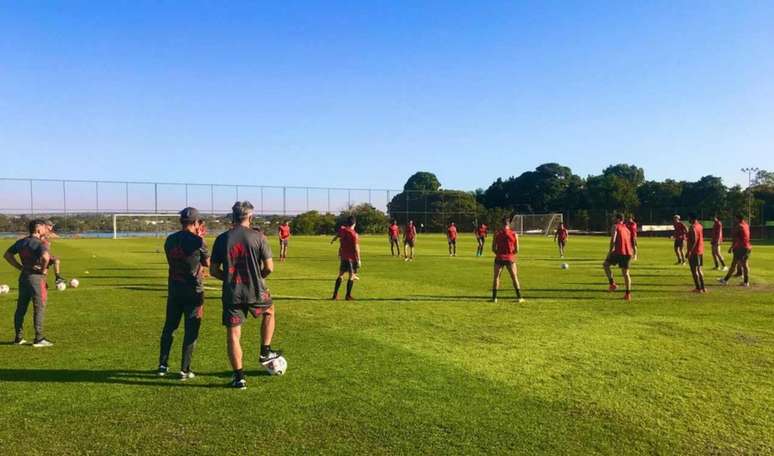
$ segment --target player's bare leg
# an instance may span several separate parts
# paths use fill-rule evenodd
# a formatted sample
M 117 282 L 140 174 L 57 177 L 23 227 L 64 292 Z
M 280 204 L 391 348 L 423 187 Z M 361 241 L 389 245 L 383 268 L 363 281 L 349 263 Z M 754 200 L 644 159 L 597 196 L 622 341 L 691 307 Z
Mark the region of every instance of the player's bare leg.
M 743 279 L 743 286 L 748 287 L 749 285 L 749 260 L 746 259 L 741 262 L 742 263 Z
M 558 246 L 559 250 L 560 258 L 564 258 L 564 244 L 560 242 L 559 241 Z
M 603 268 L 604 270 L 609 283 L 609 291 L 613 291 L 618 288 L 613 277 L 611 265 L 610 265 L 607 261 L 603 263 Z
M 352 270 L 350 270 L 349 273 L 348 279 L 345 299 L 349 301 L 354 300 L 354 298 L 352 295 L 352 290 L 354 285 L 354 281 L 359 280 L 359 278 L 356 273 Z
M 740 266 L 739 262 L 736 258 L 732 259 L 732 260 L 730 268 L 729 268 L 727 273 L 724 277 L 719 280 L 721 284 L 725 285 L 734 273 Z
M 227 349 L 230 363 L 235 372 L 241 371 L 243 367 L 243 355 L 240 341 L 241 337 L 241 326 L 227 327 Z
M 497 292 L 499 288 L 500 284 L 500 276 L 503 266 L 496 264 L 494 266 L 494 270 L 492 290 L 492 302 L 497 302 Z
M 511 263 L 507 268 L 515 291 L 517 302 L 525 302 L 521 295 L 520 286 L 517 273 L 517 267 L 515 263 Z
M 632 281 L 629 268 L 622 268 L 622 272 L 624 279 L 625 287 L 625 291 L 624 300 L 631 300 Z
M 271 345 L 272 340 L 275 328 L 275 322 L 274 315 L 265 311 L 262 316 L 261 335 L 262 345 L 267 346 Z

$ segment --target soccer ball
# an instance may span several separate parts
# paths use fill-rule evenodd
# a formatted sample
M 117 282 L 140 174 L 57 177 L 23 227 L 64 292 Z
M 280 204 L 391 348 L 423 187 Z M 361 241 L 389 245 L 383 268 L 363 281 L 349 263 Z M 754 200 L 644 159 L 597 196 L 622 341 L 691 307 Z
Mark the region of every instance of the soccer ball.
M 64 291 L 67 287 L 66 283 L 64 282 L 58 282 L 56 285 L 57 290 L 60 291 Z
M 281 356 L 268 363 L 266 366 L 265 366 L 270 375 L 278 375 L 276 376 L 282 375 L 286 372 L 287 368 L 287 363 L 286 359 L 282 356 Z
M 564 270 L 569 269 L 569 264 L 567 263 L 563 263 L 559 266 Z
M 1 285 L 0 286 L 0 294 L 6 294 L 10 292 L 10 287 L 7 285 L 3 284 Z
M 72 288 L 77 288 L 79 285 L 79 280 L 74 278 L 70 280 L 69 285 Z

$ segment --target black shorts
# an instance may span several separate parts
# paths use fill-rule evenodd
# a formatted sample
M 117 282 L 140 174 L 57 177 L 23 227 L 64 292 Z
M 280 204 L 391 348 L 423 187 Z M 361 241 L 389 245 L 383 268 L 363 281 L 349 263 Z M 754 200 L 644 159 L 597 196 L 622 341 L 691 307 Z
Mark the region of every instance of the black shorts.
M 733 250 L 733 259 L 736 261 L 746 261 L 750 258 L 751 250 L 746 248 L 739 248 Z
M 404 244 L 408 245 L 408 246 L 413 248 L 415 245 L 415 240 L 413 239 L 404 239 Z
M 484 243 L 486 239 L 486 237 L 478 236 L 477 237 L 477 241 L 481 243 Z
M 495 259 L 494 262 L 495 265 L 500 266 L 507 267 L 514 264 L 514 260 Z
M 358 262 L 353 260 L 346 260 L 342 259 L 340 262 L 339 272 L 342 273 L 348 272 L 353 274 L 357 273 L 359 269 Z
M 246 320 L 248 315 L 252 315 L 255 319 L 264 314 L 269 315 L 274 315 L 274 308 L 273 304 L 266 306 L 259 306 L 255 304 L 249 304 L 245 303 L 241 304 L 224 304 L 223 306 L 222 321 L 224 326 L 229 327 L 234 327 L 241 326 Z
M 631 260 L 631 255 L 623 255 L 611 252 L 606 258 L 605 263 L 611 265 L 618 266 L 623 269 L 629 269 L 630 264 Z
M 566 239 L 558 239 L 557 241 L 558 245 L 563 247 L 566 246 Z
M 456 245 L 456 239 L 448 239 L 448 243 L 451 245 Z
M 399 243 L 399 238 L 397 237 L 389 237 L 390 243 Z
M 280 239 L 280 245 L 283 246 L 287 246 L 288 244 L 288 239 Z
M 698 267 L 702 267 L 703 265 L 703 255 L 689 255 L 688 260 L 690 266 L 695 268 Z
M 677 240 L 677 238 L 674 242 L 674 248 L 683 248 L 684 244 L 684 240 Z

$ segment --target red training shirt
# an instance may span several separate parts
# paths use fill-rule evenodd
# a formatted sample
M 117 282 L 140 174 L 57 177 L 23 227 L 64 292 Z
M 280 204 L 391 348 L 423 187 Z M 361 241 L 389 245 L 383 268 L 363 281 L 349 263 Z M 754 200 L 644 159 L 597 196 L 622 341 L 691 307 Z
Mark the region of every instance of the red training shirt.
M 723 240 L 723 227 L 722 222 L 718 221 L 715 221 L 713 225 L 713 229 L 712 242 L 714 244 L 718 244 L 722 242 Z
M 743 222 L 738 223 L 733 234 L 733 238 L 732 249 L 740 249 L 742 248 L 751 250 L 752 247 L 750 239 L 750 232 L 749 225 L 745 221 L 741 221 Z
M 478 236 L 479 237 L 486 237 L 486 236 L 488 232 L 488 226 L 484 224 L 482 224 L 477 228 L 476 233 Z
M 397 239 L 399 236 L 400 230 L 397 224 L 391 224 L 389 227 L 389 236 L 393 239 Z
M 280 239 L 284 240 L 289 238 L 290 236 L 290 226 L 288 225 L 280 225 L 279 228 L 279 235 Z
M 677 222 L 673 224 L 674 230 L 674 239 L 677 240 L 685 240 L 687 235 L 687 229 L 685 225 L 681 222 Z
M 494 239 L 496 256 L 495 257 L 497 260 L 514 261 L 515 255 L 515 248 L 517 240 L 517 234 L 510 227 L 506 227 L 502 230 L 497 232 Z
M 567 228 L 558 228 L 557 231 L 557 236 L 558 240 L 563 241 L 567 239 L 568 237 L 568 232 Z
M 341 226 L 338 231 L 338 233 L 340 244 L 340 257 L 342 260 L 357 261 L 358 259 L 356 248 L 359 242 L 359 237 L 357 233 L 353 228 L 345 226 Z
M 447 237 L 451 240 L 456 240 L 457 236 L 457 230 L 456 226 L 450 226 L 447 230 Z
M 627 226 L 622 222 L 615 224 L 615 235 L 616 235 L 614 247 L 614 253 L 619 255 L 628 256 L 633 256 L 633 251 L 630 232 Z
M 689 255 L 704 255 L 704 247 L 703 226 L 697 221 L 692 225 L 688 234 L 689 250 Z
M 405 238 L 411 240 L 415 239 L 416 235 L 416 226 L 414 225 L 407 225 L 405 232 Z

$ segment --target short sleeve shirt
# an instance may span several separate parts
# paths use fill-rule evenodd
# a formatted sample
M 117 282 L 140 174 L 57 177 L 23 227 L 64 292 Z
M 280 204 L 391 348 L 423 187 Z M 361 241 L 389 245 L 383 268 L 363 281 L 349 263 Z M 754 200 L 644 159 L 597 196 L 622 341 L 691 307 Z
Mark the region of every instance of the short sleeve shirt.
M 515 255 L 515 246 L 517 239 L 517 234 L 509 227 L 507 227 L 502 230 L 497 232 L 494 239 L 496 259 L 499 260 L 510 261 L 514 261 Z
M 213 246 L 212 261 L 218 264 L 222 264 L 225 276 L 222 286 L 222 299 L 224 305 L 236 305 L 245 304 L 259 306 L 270 305 L 269 296 L 265 282 L 261 275 L 262 264 L 267 260 L 272 258 L 272 252 L 265 236 L 261 232 L 241 226 L 237 226 L 223 233 L 217 237 Z
M 694 255 L 704 255 L 704 247 L 703 226 L 697 222 L 692 224 L 688 234 L 689 250 L 689 254 Z
M 200 237 L 188 231 L 183 230 L 172 234 L 166 239 L 164 247 L 169 268 L 168 277 L 169 296 L 180 295 L 189 295 L 193 293 L 203 293 L 202 279 L 203 267 L 209 257 L 209 253 L 204 240 Z
M 448 238 L 452 240 L 456 240 L 457 236 L 457 230 L 456 226 L 452 226 L 447 229 L 447 234 Z
M 290 236 L 290 226 L 288 225 L 280 225 L 279 230 L 279 238 L 283 240 L 288 239 Z
M 15 255 L 19 255 L 23 269 L 22 270 L 22 275 L 43 274 L 43 270 L 41 269 L 43 254 L 49 251 L 47 243 L 40 239 L 34 236 L 30 236 L 17 240 L 7 251 Z
M 397 239 L 400 231 L 398 225 L 393 224 L 389 226 L 389 236 L 394 239 Z
M 738 223 L 735 228 L 733 238 L 733 243 L 732 245 L 733 249 L 750 249 L 752 248 L 750 236 L 750 231 L 749 226 L 745 221 Z
M 409 225 L 406 227 L 405 234 L 405 238 L 411 240 L 415 239 L 416 237 L 416 226 L 414 225 Z
M 674 236 L 675 240 L 685 240 L 687 235 L 687 229 L 685 225 L 681 222 L 678 222 L 673 224 L 674 230 Z
M 713 225 L 713 232 L 712 243 L 713 243 L 717 244 L 722 242 L 723 240 L 723 227 L 722 222 L 718 221 L 715 221 Z
M 616 223 L 614 228 L 616 233 L 616 237 L 614 247 L 614 253 L 625 256 L 630 256 L 633 254 L 633 250 L 631 240 L 631 236 L 628 227 L 622 223 Z
M 356 231 L 350 227 L 341 226 L 338 231 L 340 246 L 340 256 L 342 260 L 351 261 L 357 261 L 358 259 L 356 247 L 359 241 L 359 237 Z

